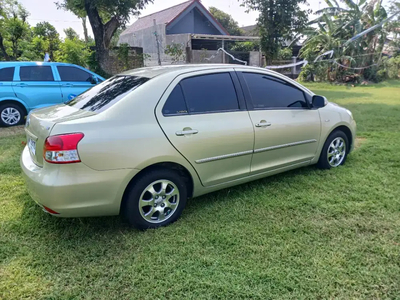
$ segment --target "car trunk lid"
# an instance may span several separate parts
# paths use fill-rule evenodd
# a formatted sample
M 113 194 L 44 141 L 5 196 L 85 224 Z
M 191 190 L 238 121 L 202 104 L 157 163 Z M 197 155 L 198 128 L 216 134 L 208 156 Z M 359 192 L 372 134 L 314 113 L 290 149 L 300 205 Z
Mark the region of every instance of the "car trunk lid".
M 27 140 L 27 145 L 34 163 L 39 166 L 43 166 L 43 149 L 46 138 L 49 136 L 55 124 L 72 120 L 96 115 L 96 113 L 79 109 L 64 105 L 59 105 L 35 110 L 29 114 L 26 124 L 25 129 Z

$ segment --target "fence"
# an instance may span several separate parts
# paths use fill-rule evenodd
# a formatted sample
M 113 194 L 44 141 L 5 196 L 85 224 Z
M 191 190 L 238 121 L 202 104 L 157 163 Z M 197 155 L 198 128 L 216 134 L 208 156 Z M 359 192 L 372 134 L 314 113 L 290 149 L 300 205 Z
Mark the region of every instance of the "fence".
M 288 67 L 278 68 L 274 68 L 273 71 L 275 71 L 285 75 L 293 79 L 297 78 L 301 71 L 302 65 L 296 65 L 298 66 Z M 277 60 L 273 61 L 268 65 L 275 66 L 282 66 L 294 64 L 303 60 L 298 60 L 298 58 L 293 56 L 291 60 Z

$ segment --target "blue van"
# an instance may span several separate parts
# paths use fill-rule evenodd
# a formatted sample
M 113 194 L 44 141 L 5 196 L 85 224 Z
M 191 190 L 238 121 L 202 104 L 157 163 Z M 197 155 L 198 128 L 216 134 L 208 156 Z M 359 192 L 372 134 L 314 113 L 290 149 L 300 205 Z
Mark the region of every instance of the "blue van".
M 33 109 L 63 103 L 72 99 L 98 83 L 104 81 L 104 78 L 82 67 L 73 64 L 50 62 L 0 62 L 0 126 L 7 127 L 24 123 L 25 116 Z

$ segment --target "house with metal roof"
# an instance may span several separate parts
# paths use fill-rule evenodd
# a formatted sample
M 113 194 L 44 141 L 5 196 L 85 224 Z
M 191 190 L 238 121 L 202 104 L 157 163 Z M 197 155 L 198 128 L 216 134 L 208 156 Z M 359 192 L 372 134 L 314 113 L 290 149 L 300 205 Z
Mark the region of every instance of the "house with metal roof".
M 220 52 L 212 57 L 220 47 L 224 49 L 225 43 L 240 41 L 258 40 L 258 37 L 238 37 L 230 36 L 226 30 L 211 14 L 203 5 L 199 0 L 190 0 L 180 4 L 158 12 L 140 18 L 134 23 L 121 33 L 118 44 L 126 43 L 130 46 L 143 48 L 143 52 L 149 58 L 144 61 L 147 66 L 152 66 L 160 64 L 170 64 L 175 58 L 165 54 L 168 45 L 177 45 L 184 51 L 180 63 L 193 62 L 229 62 L 226 56 Z M 201 61 L 210 56 L 210 60 Z

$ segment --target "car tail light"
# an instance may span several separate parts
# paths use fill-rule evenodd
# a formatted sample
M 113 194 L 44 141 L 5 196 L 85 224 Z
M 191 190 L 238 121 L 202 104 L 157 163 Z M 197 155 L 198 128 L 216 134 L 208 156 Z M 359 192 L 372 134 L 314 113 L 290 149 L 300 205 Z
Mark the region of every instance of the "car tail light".
M 49 136 L 46 140 L 44 146 L 44 158 L 47 162 L 55 164 L 61 164 L 76 163 L 81 162 L 77 149 L 78 144 L 85 135 L 82 133 L 72 133 L 74 134 L 57 135 L 53 136 Z

